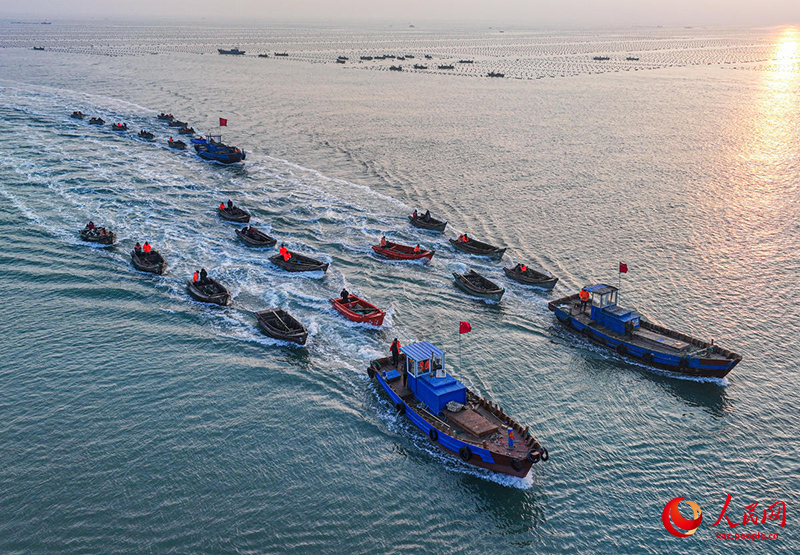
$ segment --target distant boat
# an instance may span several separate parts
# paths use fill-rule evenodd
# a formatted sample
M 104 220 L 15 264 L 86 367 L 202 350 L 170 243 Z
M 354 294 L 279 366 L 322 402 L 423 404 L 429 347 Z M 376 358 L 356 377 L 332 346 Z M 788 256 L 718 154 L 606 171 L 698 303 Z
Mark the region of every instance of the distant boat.
M 218 49 L 219 54 L 224 55 L 244 55 L 246 51 L 240 50 L 237 48 L 232 48 L 234 49 L 226 50 L 222 49 Z
M 342 60 L 346 61 L 350 59 L 349 58 L 345 56 L 338 56 L 337 60 Z
M 452 65 L 440 65 L 439 64 L 438 69 L 443 70 L 450 70 L 454 69 L 454 66 Z
M 617 306 L 618 288 L 604 284 L 596 284 L 582 288 L 589 293 L 587 302 L 580 301 L 578 293 L 549 302 L 548 307 L 568 329 L 620 354 L 654 367 L 689 376 L 723 378 L 742 360 L 741 356 L 708 342 L 693 338 L 687 335 L 647 321 L 639 313 Z
M 593 60 L 598 61 L 605 61 L 610 60 L 610 57 L 604 56 L 597 56 L 593 57 Z
M 179 140 L 175 141 L 170 138 L 167 142 L 169 147 L 173 149 L 180 150 L 184 150 L 187 148 L 187 144 L 184 142 Z
M 335 62 L 339 64 L 345 64 L 346 62 L 346 60 L 342 59 L 337 59 Z
M 171 114 L 163 113 L 163 112 L 156 116 L 158 120 L 168 121 L 172 121 L 175 117 Z
M 89 124 L 96 125 L 101 125 L 105 124 L 105 120 L 101 118 L 97 117 L 93 117 L 89 120 Z
M 428 69 L 428 66 L 419 64 L 414 64 L 413 68 L 416 69 Z
M 389 70 L 396 71 L 403 71 L 403 70 L 402 66 L 397 66 L 393 65 L 389 67 Z
M 423 57 L 425 57 L 425 59 L 432 59 L 432 56 L 427 54 Z
M 268 58 L 271 57 L 267 54 L 258 54 L 257 58 Z
M 208 139 L 203 138 L 199 139 L 192 139 L 192 143 L 198 156 L 206 160 L 219 162 L 225 164 L 237 163 L 245 160 L 246 156 L 245 152 L 241 149 L 223 144 L 219 136 L 213 137 L 209 136 Z
M 407 55 L 403 56 L 407 59 L 414 59 L 415 57 L 414 55 L 407 54 Z
M 492 77 L 503 78 L 505 74 L 501 73 L 495 72 L 492 71 L 487 74 L 488 77 Z
M 634 57 L 630 56 L 625 59 L 628 61 L 638 61 L 641 59 L 638 57 Z
M 81 111 L 75 111 L 69 116 L 74 119 L 78 119 L 82 120 L 86 117 L 85 116 Z
M 277 52 L 274 52 L 274 56 L 279 57 L 288 57 L 288 53 L 286 52 L 281 53 Z
M 192 135 L 196 132 L 195 131 L 192 127 L 185 127 L 178 130 L 178 133 L 182 135 Z
M 140 130 L 139 134 L 138 132 L 138 137 L 146 140 L 151 141 L 155 139 L 155 135 L 145 130 Z
M 123 123 L 122 124 L 116 123 L 111 125 L 113 131 L 128 131 L 128 129 L 127 124 Z
M 373 57 L 371 56 L 362 56 L 361 55 L 360 60 L 367 61 L 372 61 L 373 59 Z
M 172 120 L 168 120 L 168 126 L 171 127 L 175 127 L 182 128 L 188 126 L 187 122 L 185 122 L 175 119 L 170 119 Z
M 33 47 L 32 50 L 37 51 L 43 51 L 46 49 L 43 47 Z
M 465 64 L 471 64 L 475 62 L 473 60 L 463 59 L 461 61 L 460 59 L 458 63 Z

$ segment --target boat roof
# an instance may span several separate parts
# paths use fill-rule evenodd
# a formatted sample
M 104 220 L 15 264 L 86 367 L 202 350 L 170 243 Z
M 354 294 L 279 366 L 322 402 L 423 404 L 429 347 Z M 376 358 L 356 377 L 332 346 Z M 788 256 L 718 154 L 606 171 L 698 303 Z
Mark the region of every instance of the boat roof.
M 424 341 L 413 344 L 404 346 L 400 348 L 401 352 L 411 359 L 418 361 L 426 360 L 434 356 L 443 356 L 444 352 L 429 342 Z
M 619 289 L 610 285 L 602 284 L 596 284 L 590 286 L 584 287 L 584 291 L 585 290 L 590 293 L 604 294 L 616 291 Z

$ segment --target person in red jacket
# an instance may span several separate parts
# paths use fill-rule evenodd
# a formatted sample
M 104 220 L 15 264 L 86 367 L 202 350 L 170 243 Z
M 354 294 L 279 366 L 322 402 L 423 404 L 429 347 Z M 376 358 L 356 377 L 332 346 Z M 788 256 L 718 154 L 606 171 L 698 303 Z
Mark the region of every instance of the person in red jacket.
M 225 206 L 224 202 L 221 202 L 219 208 L 220 211 L 224 211 L 225 210 Z
M 197 271 L 195 271 L 193 275 L 193 283 L 197 283 L 199 279 L 199 272 Z
M 393 364 L 396 368 L 399 363 L 399 359 L 401 344 L 397 338 L 395 338 L 390 348 L 392 355 Z
M 143 246 L 143 251 L 145 254 L 146 255 L 150 253 L 152 249 L 150 244 L 147 242 L 145 242 Z

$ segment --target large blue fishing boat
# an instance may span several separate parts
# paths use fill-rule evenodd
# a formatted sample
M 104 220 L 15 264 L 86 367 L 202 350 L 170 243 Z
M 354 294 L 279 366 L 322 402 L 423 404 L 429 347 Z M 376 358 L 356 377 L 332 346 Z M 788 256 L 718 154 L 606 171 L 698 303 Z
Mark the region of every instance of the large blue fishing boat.
M 581 301 L 578 293 L 548 303 L 548 308 L 556 314 L 557 319 L 571 330 L 615 351 L 621 355 L 636 359 L 650 366 L 687 376 L 714 378 L 723 378 L 740 362 L 742 357 L 709 342 L 702 341 L 647 321 L 639 313 L 617 306 L 618 289 L 605 283 L 585 287 L 587 301 Z
M 190 139 L 197 153 L 201 158 L 226 164 L 238 163 L 246 159 L 246 153 L 239 148 L 226 145 L 221 141 L 221 136 L 210 136 L 197 139 Z
M 528 427 L 523 427 L 506 414 L 499 406 L 479 396 L 445 371 L 445 352 L 426 341 L 400 348 L 397 365 L 389 357 L 373 360 L 368 368 L 368 376 L 377 380 L 394 404 L 399 414 L 404 415 L 434 443 L 447 452 L 456 455 L 466 463 L 501 473 L 519 477 L 526 476 L 532 465 L 540 460 L 547 461 L 550 455 L 531 434 Z

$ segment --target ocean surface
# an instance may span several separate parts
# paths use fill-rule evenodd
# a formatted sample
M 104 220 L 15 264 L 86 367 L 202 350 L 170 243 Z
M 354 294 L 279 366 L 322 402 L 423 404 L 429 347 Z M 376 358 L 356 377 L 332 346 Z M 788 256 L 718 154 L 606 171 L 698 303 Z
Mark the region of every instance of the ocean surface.
M 82 22 L 30 25 L 0 21 L 0 481 L 0 553 L 610 553 L 797 553 L 800 549 L 798 362 L 800 339 L 800 30 L 793 28 L 572 31 L 495 29 L 155 27 Z M 551 455 L 523 480 L 476 470 L 442 453 L 396 412 L 365 371 L 370 360 L 385 355 L 394 336 L 404 343 L 427 339 L 448 351 L 451 372 L 529 426 Z M 573 336 L 556 323 L 546 303 L 598 281 L 621 286 L 620 302 L 657 322 L 735 350 L 744 359 L 725 380 L 699 381 L 666 376 Z M 287 275 L 266 259 L 275 251 L 246 248 L 214 210 L 229 198 L 254 213 L 254 223 L 298 251 L 332 263 L 327 275 Z M 169 111 L 204 133 L 217 133 L 219 116 L 229 119 L 223 140 L 247 150 L 246 164 L 227 168 L 166 148 L 170 130 L 154 117 Z M 286 307 L 311 330 L 306 348 L 275 341 L 259 333 L 251 312 L 274 306 Z M 346 321 L 327 302 L 344 287 L 389 310 L 386 324 L 378 330 Z M 681 495 L 703 507 L 704 523 L 692 538 L 674 538 L 660 522 L 664 505 Z M 184 281 L 202 266 L 232 290 L 233 305 L 223 308 L 193 302 Z M 454 287 L 451 273 L 477 269 L 508 289 L 499 304 L 475 300 Z M 437 249 L 429 265 L 380 260 L 369 249 L 381 238 Z M 729 493 L 729 519 L 740 524 L 746 505 L 785 502 L 787 521 L 713 527 Z M 518 262 L 546 269 L 561 279 L 552 293 L 526 288 L 505 278 L 501 266 Z M 461 233 L 510 248 L 502 265 L 454 252 L 446 240 Z M 169 273 L 160 277 L 133 270 L 128 254 L 136 241 L 148 241 L 169 259 Z M 89 219 L 118 233 L 118 244 L 103 249 L 81 242 L 77 233 Z M 444 237 L 411 228 L 405 218 L 416 207 L 449 221 Z M 715 535 L 746 532 L 779 534 L 779 539 L 727 541 Z M 102 128 L 68 118 L 73 109 L 107 120 Z M 219 56 L 216 48 L 246 49 L 245 57 Z M 157 134 L 153 144 L 134 137 L 142 127 Z M 127 122 L 131 133 L 114 134 L 112 122 Z M 469 321 L 474 331 L 459 337 L 458 321 Z M 360 56 L 415 56 L 360 62 Z

